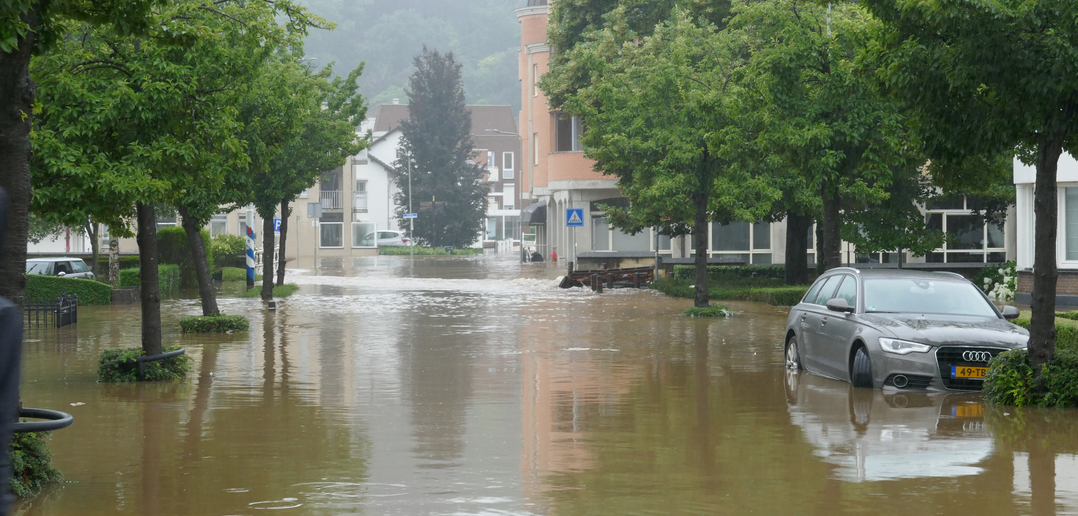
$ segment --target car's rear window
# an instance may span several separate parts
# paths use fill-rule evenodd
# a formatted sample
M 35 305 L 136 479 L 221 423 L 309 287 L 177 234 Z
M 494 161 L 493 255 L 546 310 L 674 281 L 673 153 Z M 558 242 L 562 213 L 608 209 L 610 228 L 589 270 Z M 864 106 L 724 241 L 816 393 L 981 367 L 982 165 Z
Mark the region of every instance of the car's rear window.
M 939 314 L 966 315 L 997 317 L 995 310 L 973 285 L 968 282 L 919 278 L 866 278 L 864 282 L 865 312 Z
M 70 262 L 75 273 L 81 273 L 88 272 L 89 270 L 86 264 L 81 260 L 77 260 Z

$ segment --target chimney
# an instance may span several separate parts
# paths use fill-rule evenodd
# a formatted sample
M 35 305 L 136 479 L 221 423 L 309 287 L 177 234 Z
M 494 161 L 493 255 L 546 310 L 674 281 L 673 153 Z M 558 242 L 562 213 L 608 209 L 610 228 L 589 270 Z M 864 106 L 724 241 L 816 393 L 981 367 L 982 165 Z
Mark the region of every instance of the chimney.
M 392 104 L 397 105 L 399 104 L 399 98 L 393 98 L 392 100 Z

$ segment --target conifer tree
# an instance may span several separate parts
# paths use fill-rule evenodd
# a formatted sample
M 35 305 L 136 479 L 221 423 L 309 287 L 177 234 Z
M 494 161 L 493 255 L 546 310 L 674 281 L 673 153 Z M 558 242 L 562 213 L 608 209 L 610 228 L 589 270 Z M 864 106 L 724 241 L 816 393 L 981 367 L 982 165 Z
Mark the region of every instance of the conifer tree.
M 412 237 L 428 245 L 465 247 L 475 242 L 482 228 L 486 206 L 487 187 L 483 181 L 483 169 L 473 161 L 474 147 L 471 137 L 471 118 L 466 106 L 461 77 L 461 66 L 450 52 L 443 54 L 424 46 L 423 53 L 414 60 L 416 70 L 410 78 L 408 91 L 410 119 L 402 122 L 402 153 L 394 165 L 399 192 L 396 196 L 397 216 L 401 227 L 407 226 L 403 215 L 409 207 L 409 164 L 411 179 L 412 209 L 420 211 Z

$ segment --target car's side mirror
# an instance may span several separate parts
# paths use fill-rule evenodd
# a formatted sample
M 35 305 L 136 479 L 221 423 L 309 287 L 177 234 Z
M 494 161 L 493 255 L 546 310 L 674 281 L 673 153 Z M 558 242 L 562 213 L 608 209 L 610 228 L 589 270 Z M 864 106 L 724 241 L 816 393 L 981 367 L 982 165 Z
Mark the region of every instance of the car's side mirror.
M 1020 310 L 1013 306 L 1004 306 L 1002 312 L 1004 319 L 1009 320 L 1017 319 L 1020 315 Z
M 62 277 L 66 275 L 66 273 L 61 271 L 57 273 L 57 276 Z
M 827 301 L 826 306 L 829 310 L 833 311 L 842 312 L 846 312 L 850 313 L 854 312 L 854 308 L 849 305 L 845 298 L 834 298 Z

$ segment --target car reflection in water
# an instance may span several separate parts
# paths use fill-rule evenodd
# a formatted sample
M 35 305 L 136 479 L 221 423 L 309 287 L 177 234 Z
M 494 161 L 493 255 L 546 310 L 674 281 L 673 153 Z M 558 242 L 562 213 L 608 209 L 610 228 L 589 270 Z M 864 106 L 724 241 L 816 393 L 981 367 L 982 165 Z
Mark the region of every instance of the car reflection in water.
M 801 428 L 806 440 L 816 448 L 815 455 L 838 467 L 832 472 L 839 480 L 858 482 L 927 477 L 950 477 L 979 474 L 983 469 L 978 465 L 993 452 L 993 441 L 985 427 L 983 397 L 977 394 L 964 393 L 888 392 L 858 388 L 801 371 L 787 370 L 785 383 L 789 414 L 793 423 Z

